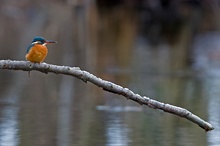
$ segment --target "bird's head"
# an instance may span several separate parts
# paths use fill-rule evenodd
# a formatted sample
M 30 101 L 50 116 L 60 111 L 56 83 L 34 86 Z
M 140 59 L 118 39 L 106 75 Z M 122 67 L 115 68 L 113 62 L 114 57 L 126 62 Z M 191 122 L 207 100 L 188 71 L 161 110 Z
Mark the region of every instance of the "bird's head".
M 28 47 L 27 50 L 27 54 L 33 45 L 34 46 L 36 44 L 40 44 L 45 46 L 46 44 L 53 43 L 58 43 L 56 41 L 48 40 L 47 40 L 44 38 L 40 36 L 36 36 Z
M 47 40 L 44 38 L 40 36 L 36 36 L 33 40 L 31 44 L 33 45 L 34 44 L 40 44 L 45 45 L 51 43 L 56 43 L 56 41 L 48 40 Z

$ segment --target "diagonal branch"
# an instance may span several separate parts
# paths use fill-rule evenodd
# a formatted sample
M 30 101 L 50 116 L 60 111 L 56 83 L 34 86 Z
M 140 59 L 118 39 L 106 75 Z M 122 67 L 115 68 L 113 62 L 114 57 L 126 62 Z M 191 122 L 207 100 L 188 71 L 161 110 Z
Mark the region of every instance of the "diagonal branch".
M 141 96 L 137 94 L 136 94 L 127 88 L 125 88 L 121 86 L 105 80 L 101 79 L 90 73 L 82 70 L 78 67 L 61 66 L 44 63 L 39 64 L 37 63 L 33 63 L 26 61 L 20 61 L 4 60 L 0 60 L 0 69 L 18 70 L 29 71 L 36 70 L 45 73 L 51 72 L 51 73 L 68 75 L 79 78 L 80 79 L 85 82 L 89 81 L 90 82 L 103 89 L 110 92 L 121 95 L 142 105 L 142 104 L 146 105 L 151 108 L 163 110 L 165 112 L 166 112 L 177 115 L 178 116 L 183 117 L 197 124 L 206 131 L 210 131 L 214 129 L 212 125 L 189 111 L 183 108 L 168 104 L 163 103 L 149 98 L 150 97 Z

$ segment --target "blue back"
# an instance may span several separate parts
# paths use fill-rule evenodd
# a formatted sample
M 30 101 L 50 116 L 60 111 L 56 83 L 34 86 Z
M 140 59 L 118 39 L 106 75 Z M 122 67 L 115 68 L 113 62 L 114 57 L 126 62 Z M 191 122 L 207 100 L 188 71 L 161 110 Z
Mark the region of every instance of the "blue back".
M 26 51 L 28 54 L 29 50 L 36 44 L 33 44 L 29 45 Z
M 46 40 L 46 39 L 40 36 L 36 36 L 31 43 L 31 44 L 32 45 L 29 45 L 26 52 L 28 53 L 29 51 L 35 44 L 32 44 L 32 43 L 37 42 L 39 42 L 36 44 L 44 44 Z

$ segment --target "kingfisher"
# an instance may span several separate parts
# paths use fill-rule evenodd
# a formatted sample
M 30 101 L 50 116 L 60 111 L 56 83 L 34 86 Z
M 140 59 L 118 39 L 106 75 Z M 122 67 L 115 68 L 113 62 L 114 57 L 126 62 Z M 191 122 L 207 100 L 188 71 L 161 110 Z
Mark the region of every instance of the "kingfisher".
M 56 41 L 48 40 L 47 40 L 44 38 L 40 36 L 36 36 L 31 43 L 27 49 L 27 54 L 25 56 L 26 60 L 27 60 L 34 63 L 42 63 L 46 57 L 48 52 L 48 50 L 46 46 L 48 44 L 53 43 L 57 43 Z

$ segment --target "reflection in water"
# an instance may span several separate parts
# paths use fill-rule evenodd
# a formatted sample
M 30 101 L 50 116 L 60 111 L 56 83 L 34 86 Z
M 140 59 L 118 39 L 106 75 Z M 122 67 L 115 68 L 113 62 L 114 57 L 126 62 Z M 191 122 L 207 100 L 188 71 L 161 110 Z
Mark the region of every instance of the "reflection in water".
M 9 106 L 7 107 L 3 107 L 3 109 L 0 108 L 1 113 L 0 122 L 0 145 L 3 146 L 15 146 L 17 145 L 19 141 L 18 136 L 18 128 L 19 130 L 17 123 L 17 113 L 18 109 L 17 107 L 13 107 Z
M 207 137 L 209 145 L 219 145 L 220 143 L 220 113 L 219 115 L 220 109 L 220 97 L 219 99 L 220 91 L 220 78 L 219 80 L 220 72 L 219 66 L 220 64 L 220 42 L 219 44 L 220 34 L 217 32 L 211 32 L 207 33 L 204 33 L 200 35 L 195 38 L 194 47 L 194 58 L 195 56 L 194 68 L 195 68 L 204 73 L 204 77 L 201 78 L 202 83 L 205 89 L 202 91 L 204 91 L 203 95 L 208 102 L 207 101 L 208 122 L 209 122 L 213 125 L 215 129 L 213 131 L 209 132 Z
M 143 111 L 141 107 L 131 106 L 119 106 L 121 107 L 117 106 L 104 106 L 98 105 L 100 106 L 96 106 L 96 109 L 102 111 L 107 111 L 111 112 L 109 111 L 114 112 L 131 112 L 135 111 L 138 112 Z
M 106 146 L 128 146 L 129 140 L 128 136 L 129 132 L 129 131 L 126 125 L 122 123 L 121 114 L 116 114 L 108 113 L 107 115 L 110 120 L 108 120 L 106 130 L 106 135 L 107 139 Z
M 208 107 L 209 121 L 214 127 L 215 128 L 214 131 L 209 132 L 208 135 L 208 140 L 210 144 L 214 146 L 215 145 L 219 145 L 220 143 L 220 113 L 219 115 L 220 109 L 220 105 L 219 107 L 220 99 L 219 97 L 220 93 L 220 82 L 219 78 L 210 78 L 205 80 L 206 82 L 206 92 L 208 99 L 209 97 Z
M 63 77 L 60 84 L 60 92 L 59 90 L 60 96 L 59 95 L 60 101 L 58 113 L 58 131 L 57 136 L 58 142 L 58 146 L 69 146 L 71 142 L 71 139 L 69 133 L 69 129 L 71 129 L 71 113 L 72 101 L 73 89 L 72 91 L 73 87 L 72 80 L 67 77 Z

